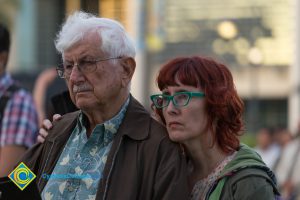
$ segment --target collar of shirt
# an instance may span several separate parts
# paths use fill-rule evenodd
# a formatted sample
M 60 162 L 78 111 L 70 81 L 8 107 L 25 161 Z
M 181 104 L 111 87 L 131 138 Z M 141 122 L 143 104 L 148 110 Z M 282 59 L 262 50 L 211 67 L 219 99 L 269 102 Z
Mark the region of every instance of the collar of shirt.
M 13 82 L 13 80 L 9 74 L 7 73 L 3 74 L 0 78 L 0 98 L 7 89 Z
M 98 138 L 104 146 L 108 145 L 113 139 L 119 127 L 122 122 L 128 107 L 130 98 L 128 97 L 124 104 L 122 106 L 119 112 L 112 118 L 108 120 L 101 124 L 96 125 L 91 135 L 96 134 L 103 134 L 103 137 Z M 79 134 L 83 132 L 86 133 L 85 123 L 86 125 L 87 123 L 87 118 L 84 114 L 83 112 L 80 112 L 77 122 L 77 124 L 76 129 L 77 129 L 76 133 Z M 82 137 L 80 138 L 87 142 L 88 138 L 84 133 L 83 138 Z

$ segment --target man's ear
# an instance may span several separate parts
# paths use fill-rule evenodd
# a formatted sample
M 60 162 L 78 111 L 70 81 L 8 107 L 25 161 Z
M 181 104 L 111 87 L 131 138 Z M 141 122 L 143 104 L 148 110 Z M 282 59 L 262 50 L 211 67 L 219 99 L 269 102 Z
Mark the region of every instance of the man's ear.
M 128 87 L 127 86 L 131 80 L 135 70 L 136 64 L 135 60 L 131 57 L 125 57 L 127 58 L 122 58 L 121 63 L 121 64 L 123 68 L 122 79 L 122 83 L 124 87 Z
M 0 52 L 0 74 L 1 76 L 4 71 L 5 71 L 8 59 L 8 52 L 4 51 L 2 52 Z

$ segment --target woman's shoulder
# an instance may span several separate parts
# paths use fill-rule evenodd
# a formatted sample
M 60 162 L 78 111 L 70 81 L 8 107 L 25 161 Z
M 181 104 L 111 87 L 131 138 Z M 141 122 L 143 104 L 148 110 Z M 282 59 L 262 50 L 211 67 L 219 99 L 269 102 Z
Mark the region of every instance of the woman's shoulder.
M 255 200 L 264 199 L 275 199 L 275 196 L 279 194 L 274 177 L 270 176 L 269 172 L 263 169 L 259 168 L 253 168 L 249 167 L 238 171 L 231 176 L 227 177 L 227 179 L 222 192 L 222 199 L 226 199 L 230 196 L 235 198 L 233 199 L 257 199 Z

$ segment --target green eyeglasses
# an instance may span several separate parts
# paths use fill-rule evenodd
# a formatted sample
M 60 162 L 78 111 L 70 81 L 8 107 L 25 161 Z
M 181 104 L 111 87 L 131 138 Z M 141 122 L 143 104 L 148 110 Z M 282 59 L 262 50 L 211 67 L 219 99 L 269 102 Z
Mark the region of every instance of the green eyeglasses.
M 150 97 L 156 108 L 160 109 L 168 106 L 171 100 L 172 100 L 174 106 L 177 107 L 182 107 L 187 106 L 192 96 L 193 97 L 197 97 L 201 98 L 205 96 L 206 95 L 202 92 L 178 92 L 173 95 L 159 94 L 151 95 Z

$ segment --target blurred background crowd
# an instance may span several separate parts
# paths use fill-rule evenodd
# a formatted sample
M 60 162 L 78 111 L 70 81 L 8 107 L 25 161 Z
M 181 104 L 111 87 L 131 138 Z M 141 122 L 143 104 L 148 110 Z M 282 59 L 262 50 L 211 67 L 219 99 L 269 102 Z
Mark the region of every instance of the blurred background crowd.
M 83 10 L 101 16 L 115 19 L 121 22 L 135 40 L 137 49 L 137 67 L 132 86 L 132 93 L 149 109 L 150 102 L 149 95 L 155 92 L 154 81 L 160 66 L 168 60 L 178 55 L 202 55 L 211 57 L 227 64 L 233 74 L 237 90 L 245 104 L 245 134 L 242 139 L 247 144 L 256 148 L 264 160 L 275 172 L 283 193 L 297 193 L 300 188 L 300 154 L 299 126 L 300 114 L 300 2 L 296 0 L 253 0 L 249 1 L 227 0 L 187 0 L 183 1 L 165 0 L 0 0 L 0 22 L 4 24 L 9 28 L 12 35 L 12 43 L 8 67 L 8 71 L 28 89 L 32 91 L 39 113 L 40 120 L 53 114 L 49 102 L 50 97 L 65 90 L 64 81 L 57 78 L 55 68 L 61 61 L 59 54 L 55 51 L 54 42 L 55 35 L 60 25 L 67 15 L 76 10 Z

